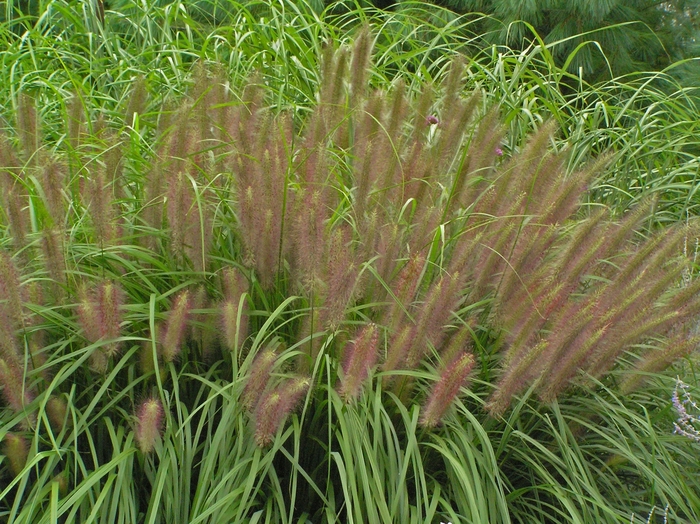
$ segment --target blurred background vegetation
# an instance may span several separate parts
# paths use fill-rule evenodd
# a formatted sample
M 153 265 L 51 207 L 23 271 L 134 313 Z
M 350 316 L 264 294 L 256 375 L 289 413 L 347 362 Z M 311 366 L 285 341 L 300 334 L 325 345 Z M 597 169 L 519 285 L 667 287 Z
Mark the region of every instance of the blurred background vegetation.
M 663 2 L 642 0 L 432 0 L 424 4 L 447 7 L 450 11 L 434 10 L 431 14 L 449 21 L 465 14 L 471 23 L 471 29 L 478 38 L 474 43 L 477 49 L 492 45 L 507 46 L 512 49 L 526 50 L 537 38 L 549 45 L 556 44 L 552 52 L 558 64 L 589 81 L 605 79 L 641 71 L 660 71 L 670 67 L 673 74 L 689 86 L 696 86 L 700 80 L 700 67 L 697 62 L 700 51 L 700 0 L 675 0 Z M 238 10 L 239 3 L 217 0 L 192 0 L 185 2 L 194 17 L 215 24 L 228 23 Z M 24 25 L 35 22 L 46 0 L 1 1 L 0 20 L 11 18 L 22 20 Z M 399 11 L 407 7 L 414 7 L 414 2 L 386 0 L 345 2 L 348 8 L 369 7 Z M 86 0 L 78 3 L 87 4 L 102 20 L 106 8 L 118 12 L 129 8 L 129 0 Z M 308 4 L 318 13 L 333 2 L 325 0 L 313 0 Z M 173 4 L 172 0 L 159 0 L 155 5 L 162 7 Z M 241 2 L 256 11 L 256 1 Z M 581 49 L 570 59 L 573 49 Z M 257 11 L 265 9 L 258 4 Z M 336 9 L 341 6 L 333 1 Z

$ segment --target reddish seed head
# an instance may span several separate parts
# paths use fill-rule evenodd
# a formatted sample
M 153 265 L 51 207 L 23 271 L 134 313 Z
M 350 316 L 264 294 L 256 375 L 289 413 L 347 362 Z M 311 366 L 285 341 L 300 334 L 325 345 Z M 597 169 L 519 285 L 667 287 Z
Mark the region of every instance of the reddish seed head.
M 426 119 L 426 124 L 430 126 L 431 125 L 435 125 L 439 124 L 439 122 L 438 118 L 434 115 L 428 115 Z

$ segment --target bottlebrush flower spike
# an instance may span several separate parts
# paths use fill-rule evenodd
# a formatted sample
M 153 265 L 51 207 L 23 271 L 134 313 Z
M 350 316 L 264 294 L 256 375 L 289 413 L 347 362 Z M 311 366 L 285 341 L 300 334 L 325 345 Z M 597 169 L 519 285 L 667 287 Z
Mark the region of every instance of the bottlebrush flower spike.
M 168 363 L 174 361 L 179 354 L 183 343 L 191 306 L 190 294 L 188 290 L 184 290 L 176 297 L 163 330 L 161 341 L 161 356 L 164 362 Z
M 149 453 L 153 450 L 158 439 L 160 438 L 163 427 L 164 417 L 164 409 L 159 399 L 151 398 L 144 401 L 139 408 L 136 414 L 137 419 L 135 435 L 137 444 L 140 450 L 144 453 Z
M 54 281 L 53 291 L 57 298 L 61 296 L 63 292 L 61 286 L 65 284 L 66 280 L 65 275 L 66 268 L 65 264 L 63 240 L 64 236 L 63 231 L 56 229 L 45 230 L 43 238 L 42 248 L 45 258 L 45 264 L 50 276 Z
M 14 245 L 17 251 L 21 251 L 27 244 L 27 238 L 30 228 L 30 218 L 26 208 L 27 196 L 16 189 L 12 188 L 4 196 L 4 204 L 9 226 L 12 233 Z
M 26 161 L 32 164 L 37 163 L 36 154 L 41 145 L 40 124 L 34 101 L 28 94 L 22 93 L 19 97 L 18 103 L 17 120 L 17 130 L 24 155 Z
M 101 327 L 100 316 L 92 293 L 88 289 L 83 289 L 81 293 L 81 299 L 77 309 L 78 317 L 78 321 L 83 331 L 84 336 L 89 342 L 94 343 L 98 341 L 101 337 Z
M 7 433 L 4 438 L 4 442 L 3 451 L 8 460 L 8 468 L 13 477 L 17 477 L 25 467 L 29 452 L 29 445 L 27 441 L 23 436 L 12 433 Z
M 449 365 L 444 368 L 439 380 L 434 386 L 423 407 L 420 420 L 420 424 L 427 428 L 434 428 L 440 423 L 445 413 L 453 401 L 457 396 L 461 387 L 465 385 L 469 374 L 474 366 L 474 360 L 471 354 L 464 353 L 455 358 Z
M 68 406 L 64 398 L 60 397 L 52 397 L 48 401 L 46 405 L 46 411 L 52 428 L 56 433 L 60 433 L 63 428 L 66 421 Z
M 83 289 L 81 293 L 81 300 L 78 306 L 78 320 L 83 330 L 85 338 L 93 344 L 101 340 L 117 339 L 120 335 L 122 316 L 121 310 L 124 300 L 124 293 L 118 285 L 110 281 L 105 281 L 90 289 Z M 119 350 L 117 342 L 103 349 L 108 356 L 112 356 Z
M 247 382 L 242 394 L 242 403 L 247 410 L 251 411 L 261 397 L 269 382 L 270 378 L 270 374 L 277 358 L 277 354 L 273 348 L 269 347 L 258 354 L 253 362 Z
M 19 272 L 11 257 L 4 252 L 0 252 L 0 300 L 6 300 L 7 311 L 12 321 L 13 327 L 20 328 L 23 323 L 23 309 L 22 304 L 24 299 L 20 283 Z
M 258 403 L 255 414 L 255 441 L 259 447 L 265 447 L 272 443 L 274 437 L 286 418 L 296 407 L 299 401 L 308 390 L 310 383 L 309 379 L 305 377 L 297 377 L 288 380 L 262 397 Z
M 343 374 L 340 380 L 339 393 L 342 398 L 347 402 L 354 400 L 359 396 L 363 382 L 365 381 L 369 374 L 370 369 L 376 364 L 378 354 L 377 349 L 379 337 L 379 332 L 376 324 L 370 323 L 363 328 L 355 339 L 347 344 L 345 348 L 345 361 L 343 365 Z
M 22 413 L 27 405 L 32 401 L 33 397 L 30 391 L 26 386 L 24 382 L 23 372 L 18 363 L 4 358 L 0 358 L 0 383 L 3 386 L 2 391 L 8 406 L 17 413 Z

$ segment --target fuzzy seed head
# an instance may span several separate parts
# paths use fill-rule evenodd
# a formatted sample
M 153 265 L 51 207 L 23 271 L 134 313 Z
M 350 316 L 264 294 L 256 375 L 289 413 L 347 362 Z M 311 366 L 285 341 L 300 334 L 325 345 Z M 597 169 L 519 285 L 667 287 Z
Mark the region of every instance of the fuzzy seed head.
M 445 367 L 438 381 L 434 386 L 426 402 L 423 407 L 420 422 L 424 427 L 433 428 L 439 424 L 448 408 L 459 393 L 460 388 L 464 386 L 471 371 L 474 365 L 473 355 L 464 353 L 455 358 L 449 365 Z
M 344 400 L 348 402 L 355 400 L 360 394 L 362 389 L 362 385 L 369 375 L 369 372 L 376 363 L 378 355 L 377 349 L 378 347 L 379 331 L 375 323 L 371 323 L 364 327 L 360 332 L 354 341 L 347 344 L 345 350 L 345 361 L 343 367 L 343 374 L 340 382 L 339 393 Z
M 57 229 L 44 230 L 42 246 L 45 259 L 45 264 L 49 274 L 55 283 L 54 288 L 54 292 L 59 295 L 63 292 L 58 285 L 65 284 L 65 272 L 66 268 L 65 263 L 63 245 L 63 233 Z
M 4 252 L 0 252 L 0 301 L 5 300 L 15 328 L 20 328 L 23 323 L 23 309 L 22 304 L 24 299 L 20 283 L 19 271 L 9 255 Z
M 8 468 L 13 477 L 19 476 L 26 464 L 29 452 L 29 445 L 27 441 L 23 436 L 12 433 L 6 433 L 4 440 L 3 452 L 8 460 Z
M 64 426 L 67 414 L 67 403 L 62 397 L 51 397 L 46 404 L 46 411 L 52 428 L 56 433 L 60 433 Z
M 0 384 L 2 387 L 3 394 L 8 406 L 17 413 L 23 412 L 25 408 L 32 400 L 33 396 L 25 386 L 24 381 L 23 372 L 20 366 L 15 361 L 0 358 Z
M 120 337 L 122 314 L 122 309 L 124 301 L 124 293 L 118 285 L 110 281 L 105 281 L 91 288 L 83 288 L 80 294 L 81 298 L 78 307 L 78 320 L 83 330 L 85 337 L 89 342 L 94 343 L 102 339 L 114 339 Z M 119 350 L 116 343 L 106 348 L 111 356 Z
M 273 368 L 277 358 L 277 353 L 272 349 L 266 349 L 256 356 L 251 367 L 250 374 L 242 394 L 242 402 L 246 409 L 251 411 L 261 397 L 270 380 L 270 374 Z
M 96 292 L 96 299 L 100 314 L 102 323 L 103 337 L 110 339 L 114 339 L 120 337 L 120 327 L 122 318 L 121 313 L 121 309 L 124 299 L 124 295 L 120 287 L 111 281 L 106 281 L 98 286 Z
M 78 306 L 78 321 L 83 331 L 85 337 L 89 342 L 94 343 L 100 339 L 101 335 L 100 315 L 95 302 L 86 288 L 81 293 L 81 300 Z
M 160 438 L 163 427 L 164 417 L 164 411 L 160 400 L 153 398 L 149 398 L 143 402 L 137 411 L 136 416 L 137 419 L 135 435 L 137 444 L 142 453 L 149 453 L 153 450 L 158 439 Z
M 304 396 L 310 385 L 309 378 L 297 377 L 288 380 L 261 398 L 256 408 L 255 415 L 255 441 L 259 447 L 265 447 L 271 444 L 287 416 L 295 409 L 300 399 Z
M 161 341 L 161 356 L 166 363 L 174 361 L 180 353 L 185 336 L 191 306 L 190 293 L 188 290 L 183 290 L 175 299 L 163 331 L 163 335 Z
M 5 210 L 13 237 L 15 247 L 19 250 L 25 247 L 27 243 L 26 238 L 30 229 L 30 220 L 28 212 L 26 210 L 26 196 L 15 189 L 10 189 L 5 198 L 6 209 Z

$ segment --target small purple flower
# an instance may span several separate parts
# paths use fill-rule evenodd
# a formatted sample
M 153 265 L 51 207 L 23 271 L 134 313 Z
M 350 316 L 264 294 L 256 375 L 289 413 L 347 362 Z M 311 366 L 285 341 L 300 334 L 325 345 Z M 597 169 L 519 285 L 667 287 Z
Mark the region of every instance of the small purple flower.
M 430 126 L 431 125 L 435 125 L 439 124 L 439 122 L 438 118 L 434 115 L 428 115 L 426 119 L 426 124 Z
M 498 146 L 495 150 L 495 154 L 500 157 L 501 156 L 503 156 L 503 150 L 499 147 Z
M 691 398 L 688 385 L 677 379 L 677 384 L 672 396 L 672 402 L 678 416 L 677 421 L 674 423 L 675 433 L 686 437 L 700 443 L 700 430 L 698 430 L 697 425 L 700 421 L 700 417 L 690 414 L 687 408 L 691 408 L 695 413 L 700 412 L 700 408 L 695 401 Z M 682 392 L 682 399 L 679 394 L 679 388 Z

